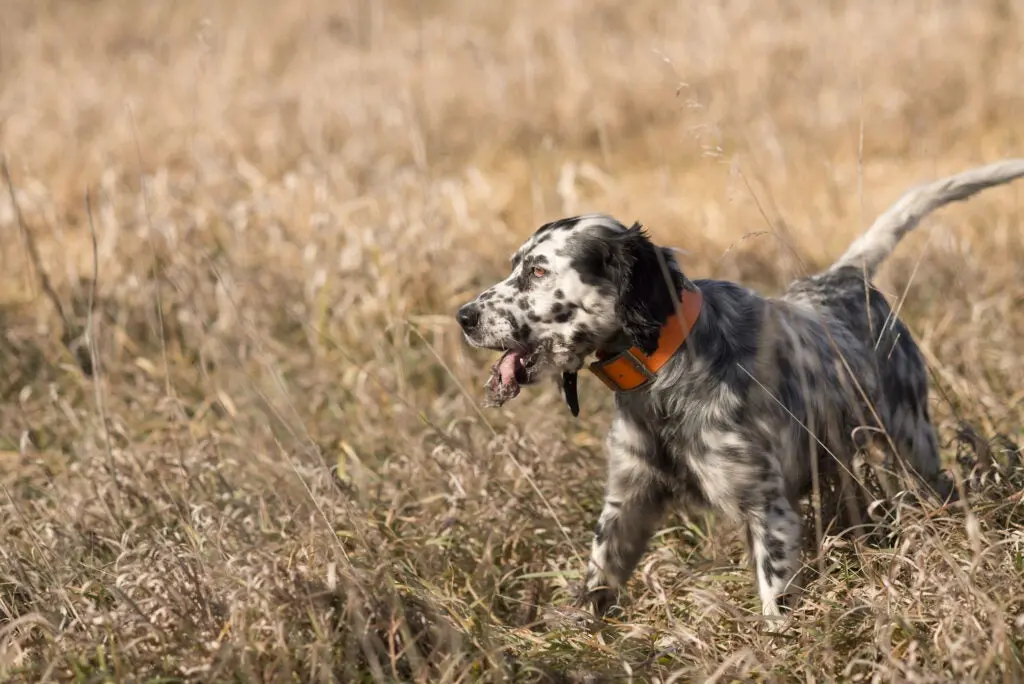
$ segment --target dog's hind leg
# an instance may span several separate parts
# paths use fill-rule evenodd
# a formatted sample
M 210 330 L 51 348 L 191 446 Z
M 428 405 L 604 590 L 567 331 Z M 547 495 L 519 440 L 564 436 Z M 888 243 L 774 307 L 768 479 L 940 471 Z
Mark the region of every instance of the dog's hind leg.
M 792 584 L 800 569 L 800 552 L 802 544 L 800 517 L 780 489 L 769 490 L 760 508 L 755 507 L 746 511 L 748 540 L 752 560 L 756 574 L 763 615 L 770 618 L 778 618 L 783 615 L 781 599 L 794 588 Z

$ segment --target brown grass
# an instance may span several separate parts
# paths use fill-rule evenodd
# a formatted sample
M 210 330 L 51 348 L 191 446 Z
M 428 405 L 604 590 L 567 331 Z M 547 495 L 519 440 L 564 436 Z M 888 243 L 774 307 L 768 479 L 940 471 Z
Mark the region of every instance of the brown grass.
M 908 512 L 903 541 L 894 549 L 855 549 L 826 538 L 823 576 L 812 581 L 790 632 L 774 641 L 757 629 L 755 595 L 735 531 L 676 516 L 668 521 L 630 586 L 624 617 L 597 636 L 544 617 L 570 600 L 600 502 L 610 397 L 593 378 L 581 378 L 582 416 L 574 421 L 551 388 L 535 389 L 500 412 L 477 409 L 489 357 L 464 350 L 450 317 L 457 303 L 502 272 L 509 251 L 543 220 L 599 209 L 646 223 L 657 240 L 687 249 L 688 274 L 736 279 L 769 292 L 825 264 L 910 184 L 1020 153 L 1024 144 L 1024 10 L 1012 0 L 880 3 L 729 0 L 717 3 L 419 0 L 153 2 L 4 0 L 0 9 L 0 140 L 25 222 L 69 320 L 70 335 L 41 289 L 7 192 L 0 195 L 0 675 L 14 680 L 259 681 L 690 680 L 1019 681 L 1024 675 L 1024 538 L 1018 481 L 989 484 L 969 513 Z M 1024 238 L 1024 186 L 1017 184 L 940 212 L 902 245 L 880 278 L 925 349 L 935 377 L 933 409 L 951 460 L 958 450 L 957 426 L 972 423 L 984 440 L 1021 437 L 1024 420 Z M 98 269 L 96 287 L 86 191 L 90 196 Z M 91 329 L 96 346 L 73 341 Z M 92 355 L 97 373 L 80 370 Z

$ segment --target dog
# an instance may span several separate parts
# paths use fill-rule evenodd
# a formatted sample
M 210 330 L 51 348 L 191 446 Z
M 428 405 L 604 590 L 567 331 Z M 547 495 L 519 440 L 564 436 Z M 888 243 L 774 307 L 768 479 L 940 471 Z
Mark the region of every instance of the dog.
M 854 455 L 871 445 L 886 447 L 886 464 L 898 463 L 924 485 L 940 481 L 938 439 L 929 414 L 927 366 L 908 329 L 870 281 L 900 240 L 932 210 L 1024 175 L 1024 159 L 1013 159 L 980 167 L 909 190 L 825 271 L 793 281 L 780 297 L 767 297 L 732 282 L 711 279 L 691 280 L 682 272 L 672 249 L 656 246 L 640 223 L 628 227 L 611 216 L 593 213 L 543 224 L 512 256 L 510 275 L 460 307 L 454 316 L 470 346 L 502 352 L 486 385 L 489 403 L 498 406 L 547 376 L 559 383 L 572 412 L 577 415 L 576 378 L 585 367 L 613 391 L 615 411 L 607 437 L 608 480 L 579 602 L 604 617 L 631 575 L 668 506 L 682 503 L 689 510 L 711 509 L 743 525 L 764 618 L 779 619 L 790 606 L 803 540 L 799 502 L 810 494 L 816 478 L 849 486 Z

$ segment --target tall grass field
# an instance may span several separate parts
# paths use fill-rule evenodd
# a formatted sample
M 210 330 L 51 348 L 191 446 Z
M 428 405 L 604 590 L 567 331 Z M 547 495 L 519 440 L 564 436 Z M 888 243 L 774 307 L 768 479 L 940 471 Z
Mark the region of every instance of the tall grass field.
M 604 435 L 612 414 L 612 396 L 594 376 L 580 375 L 581 415 L 574 419 L 552 384 L 532 386 L 501 410 L 480 407 L 492 355 L 465 346 L 453 318 L 457 306 L 506 273 L 511 252 L 543 222 L 592 210 L 643 223 L 660 244 L 675 246 L 688 276 L 730 279 L 774 295 L 795 278 L 823 268 L 910 186 L 1024 152 L 1024 4 L 1012 0 L 760 2 L 389 0 L 1 0 L 0 5 L 0 584 L 0 680 L 15 682 L 1024 682 L 1024 477 L 1013 466 L 1024 437 L 1024 183 L 995 188 L 933 214 L 895 251 L 877 281 L 919 341 L 931 371 L 931 406 L 947 466 L 975 483 L 967 508 L 908 508 L 896 543 L 872 547 L 826 533 L 806 563 L 816 569 L 784 633 L 766 634 L 740 531 L 718 519 L 671 514 L 624 592 L 621 614 L 597 626 L 571 611 L 605 486 Z M 972 464 L 996 463 L 980 477 Z

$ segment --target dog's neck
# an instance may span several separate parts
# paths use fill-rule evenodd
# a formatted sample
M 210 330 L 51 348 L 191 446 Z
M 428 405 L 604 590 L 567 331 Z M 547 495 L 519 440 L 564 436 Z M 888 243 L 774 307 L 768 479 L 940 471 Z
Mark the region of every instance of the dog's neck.
M 683 345 L 700 316 L 703 306 L 703 295 L 696 286 L 688 283 L 682 290 L 679 305 L 674 313 L 670 315 L 662 325 L 657 347 L 652 353 L 647 353 L 638 346 L 614 346 L 596 351 L 597 359 L 589 365 L 589 370 L 604 382 L 613 392 L 630 392 L 644 387 L 653 382 L 658 372 Z

